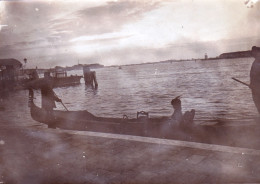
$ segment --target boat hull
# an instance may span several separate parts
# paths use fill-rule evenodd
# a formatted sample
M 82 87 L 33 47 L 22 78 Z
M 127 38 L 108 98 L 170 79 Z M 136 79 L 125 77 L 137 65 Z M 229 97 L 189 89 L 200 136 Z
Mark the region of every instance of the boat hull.
M 157 137 L 169 137 L 172 133 L 171 129 L 175 129 L 178 128 L 171 124 L 171 120 L 167 118 L 155 119 L 151 119 L 142 117 L 137 119 L 110 118 L 102 117 L 97 117 L 93 115 L 87 111 L 58 111 L 54 110 L 51 114 L 43 109 L 38 107 L 33 103 L 31 105 L 31 115 L 34 120 L 45 124 L 52 128 L 58 128 L 68 130 L 88 131 L 110 133 L 121 134 L 142 136 Z
M 31 115 L 34 120 L 46 124 L 50 128 L 58 128 L 66 130 L 88 131 L 118 134 L 150 137 L 171 139 L 204 143 L 251 148 L 260 148 L 260 126 L 256 124 L 249 126 L 203 126 L 191 124 L 188 126 L 177 126 L 173 124 L 169 118 L 150 118 L 144 117 L 133 119 L 113 118 L 97 117 L 87 111 L 60 111 L 54 110 L 51 115 L 43 109 L 36 106 L 31 99 L 30 103 Z

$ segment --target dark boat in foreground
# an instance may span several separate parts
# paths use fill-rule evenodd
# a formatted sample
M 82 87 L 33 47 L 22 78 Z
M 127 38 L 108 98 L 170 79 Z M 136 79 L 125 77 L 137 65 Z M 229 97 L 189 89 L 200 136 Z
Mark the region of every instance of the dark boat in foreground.
M 245 126 L 209 126 L 195 125 L 191 123 L 187 125 L 176 126 L 171 123 L 171 119 L 167 117 L 157 118 L 149 118 L 145 112 L 139 112 L 137 118 L 129 119 L 125 116 L 122 118 L 116 118 L 98 117 L 87 111 L 66 111 L 54 110 L 51 118 L 45 110 L 36 106 L 33 101 L 33 90 L 30 90 L 29 97 L 29 103 L 31 115 L 34 120 L 48 125 L 49 128 L 58 128 L 66 130 L 70 130 L 87 131 L 108 133 L 130 135 L 150 137 L 171 139 L 189 141 L 205 143 L 252 148 L 260 147 L 259 137 L 260 126 L 255 125 Z
M 51 128 L 57 128 L 69 130 L 89 131 L 110 133 L 121 134 L 133 135 L 144 136 L 152 136 L 159 137 L 158 131 L 163 128 L 166 130 L 171 126 L 169 118 L 165 117 L 163 118 L 152 118 L 154 119 L 149 118 L 145 112 L 139 112 L 138 118 L 128 119 L 126 115 L 121 118 L 116 118 L 98 117 L 85 110 L 86 111 L 66 111 L 54 110 L 51 118 L 45 110 L 36 106 L 33 101 L 33 90 L 30 90 L 29 104 L 32 118 L 37 121 L 41 123 L 47 124 Z

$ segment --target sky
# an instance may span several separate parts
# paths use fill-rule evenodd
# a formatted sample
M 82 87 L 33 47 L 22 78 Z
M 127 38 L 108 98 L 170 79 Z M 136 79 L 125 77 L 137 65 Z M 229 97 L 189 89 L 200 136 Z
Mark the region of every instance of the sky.
M 0 0 L 0 58 L 14 58 L 22 61 L 27 58 L 27 67 L 47 68 L 57 66 L 71 66 L 79 63 L 84 64 L 99 63 L 107 66 L 112 65 L 119 65 L 161 61 L 173 59 L 180 59 L 203 58 L 206 52 L 209 57 L 215 57 L 224 52 L 230 52 L 248 50 L 254 45 L 260 46 L 260 2 L 256 0 L 134 0 L 52 0 L 23 0 L 17 1 L 13 0 L 5 1 Z

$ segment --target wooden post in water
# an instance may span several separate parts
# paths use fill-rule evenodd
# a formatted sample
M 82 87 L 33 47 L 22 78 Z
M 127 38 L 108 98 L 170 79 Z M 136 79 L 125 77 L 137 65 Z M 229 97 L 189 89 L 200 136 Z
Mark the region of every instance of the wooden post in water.
M 95 71 L 91 71 L 89 67 L 88 66 L 84 66 L 86 67 L 83 67 L 83 71 L 85 83 L 88 87 L 89 86 L 95 87 L 96 90 L 98 86 L 98 85 L 96 77 L 96 73 Z

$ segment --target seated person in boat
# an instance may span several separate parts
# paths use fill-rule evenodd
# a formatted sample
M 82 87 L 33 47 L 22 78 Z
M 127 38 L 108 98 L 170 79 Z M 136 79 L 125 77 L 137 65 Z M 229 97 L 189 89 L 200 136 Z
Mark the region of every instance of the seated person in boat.
M 45 72 L 44 75 L 44 81 L 42 85 L 41 86 L 42 104 L 42 108 L 48 112 L 52 114 L 53 108 L 56 108 L 55 101 L 60 102 L 61 102 L 61 99 L 58 98 L 54 92 L 52 88 L 52 86 L 50 78 L 50 74 L 49 72 Z
M 193 121 L 195 114 L 195 110 L 193 109 L 190 111 L 186 111 L 183 115 L 182 110 L 181 102 L 180 97 L 180 96 L 178 96 L 171 101 L 171 105 L 173 106 L 174 111 L 171 117 L 172 123 L 173 124 L 178 126 L 182 126 L 183 127 L 191 125 Z

